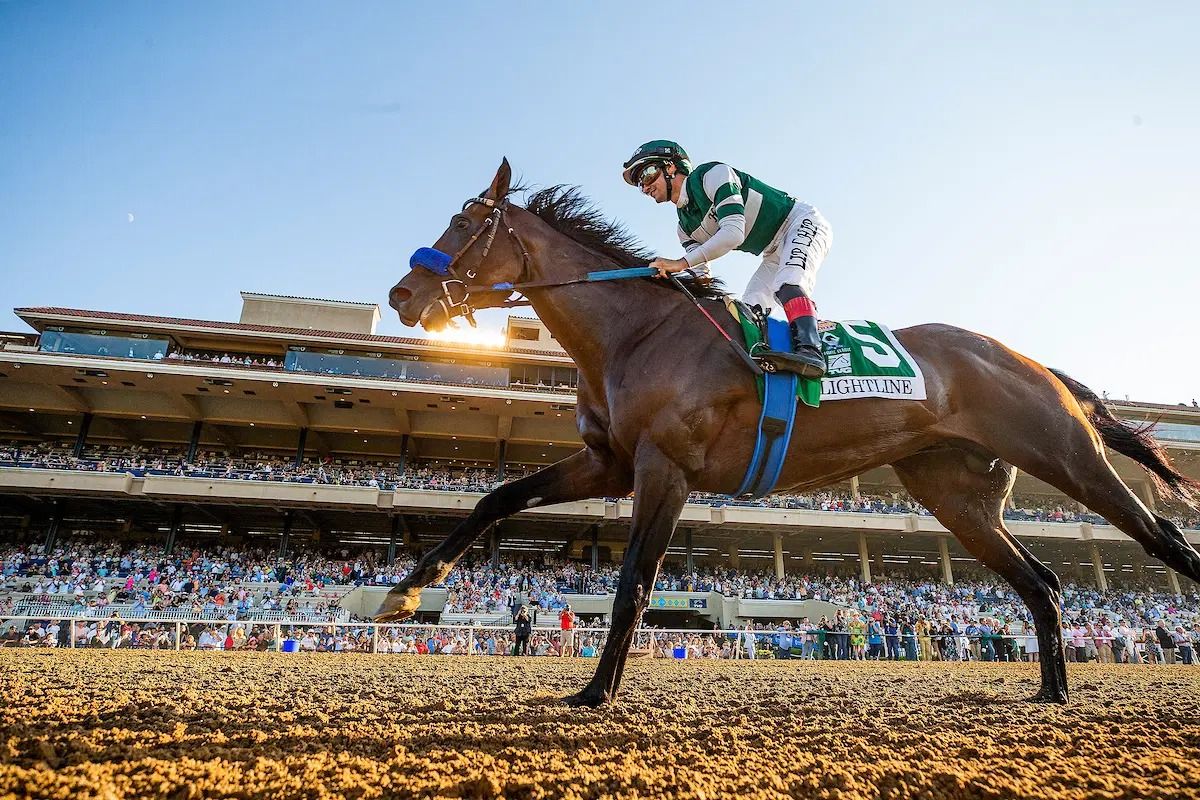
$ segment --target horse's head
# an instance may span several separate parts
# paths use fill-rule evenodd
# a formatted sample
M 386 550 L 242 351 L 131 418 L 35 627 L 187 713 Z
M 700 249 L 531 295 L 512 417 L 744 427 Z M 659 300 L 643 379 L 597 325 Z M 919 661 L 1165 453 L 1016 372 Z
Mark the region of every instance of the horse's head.
M 417 249 L 410 260 L 410 272 L 389 291 L 389 303 L 398 313 L 402 322 L 409 326 L 421 325 L 429 331 L 444 329 L 457 316 L 466 317 L 473 325 L 472 312 L 476 309 L 496 305 L 511 295 L 511 285 L 520 279 L 528 259 L 527 251 L 508 219 L 511 209 L 507 199 L 511 186 L 511 167 L 505 157 L 488 189 L 481 195 L 468 199 L 432 248 Z

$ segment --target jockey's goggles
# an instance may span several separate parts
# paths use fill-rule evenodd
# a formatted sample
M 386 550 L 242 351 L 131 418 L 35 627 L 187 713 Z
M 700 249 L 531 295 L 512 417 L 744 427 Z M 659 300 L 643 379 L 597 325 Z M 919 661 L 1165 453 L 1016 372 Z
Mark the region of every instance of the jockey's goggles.
M 665 163 L 661 162 L 651 162 L 643 167 L 633 175 L 634 183 L 643 188 L 650 186 L 659 176 L 665 169 Z

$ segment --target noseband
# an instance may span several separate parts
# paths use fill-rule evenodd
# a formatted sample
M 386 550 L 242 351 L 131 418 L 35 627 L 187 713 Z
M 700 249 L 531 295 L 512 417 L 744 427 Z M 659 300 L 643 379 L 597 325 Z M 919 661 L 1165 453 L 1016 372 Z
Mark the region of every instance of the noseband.
M 460 275 L 455 264 L 487 233 L 479 263 L 482 264 L 488 255 L 499 229 L 504 226 L 509 237 L 515 242 L 522 257 L 522 269 L 518 279 L 528 270 L 530 258 L 528 249 L 517 232 L 508 222 L 506 215 L 509 205 L 507 200 L 496 201 L 485 197 L 474 197 L 463 203 L 463 210 L 474 204 L 482 204 L 492 210 L 480 227 L 453 256 L 431 247 L 419 248 L 410 259 L 410 269 L 424 268 L 441 278 L 442 295 L 437 301 L 450 321 L 461 315 L 475 328 L 474 310 L 485 307 L 512 307 L 529 305 L 528 301 L 506 301 L 485 306 L 471 305 L 471 292 L 506 291 L 509 295 L 514 289 L 514 282 L 490 285 L 472 285 L 467 282 L 476 279 L 477 271 L 468 269 Z

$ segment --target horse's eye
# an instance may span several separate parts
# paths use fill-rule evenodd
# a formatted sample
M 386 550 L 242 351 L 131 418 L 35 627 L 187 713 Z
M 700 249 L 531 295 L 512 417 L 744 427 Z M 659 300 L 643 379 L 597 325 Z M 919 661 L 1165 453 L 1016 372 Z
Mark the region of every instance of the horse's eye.
M 470 226 L 470 222 L 465 218 L 457 218 L 454 223 L 454 227 L 459 230 L 466 230 Z

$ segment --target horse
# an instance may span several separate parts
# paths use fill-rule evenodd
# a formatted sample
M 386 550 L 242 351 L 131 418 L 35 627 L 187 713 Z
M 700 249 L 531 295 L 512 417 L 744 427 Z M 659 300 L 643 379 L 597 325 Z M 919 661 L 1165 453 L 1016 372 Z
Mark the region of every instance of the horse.
M 738 335 L 737 323 L 722 310 L 718 287 L 689 282 L 719 323 L 704 319 L 680 289 L 656 278 L 586 282 L 589 271 L 646 264 L 650 257 L 621 226 L 607 221 L 574 187 L 557 186 L 535 192 L 522 207 L 512 202 L 512 170 L 505 157 L 485 192 L 466 201 L 434 244 L 441 263 L 417 263 L 389 292 L 389 303 L 404 324 L 435 331 L 478 308 L 508 306 L 515 286 L 573 359 L 579 371 L 576 420 L 584 448 L 557 463 L 492 491 L 387 594 L 375 620 L 394 623 L 415 613 L 421 588 L 440 581 L 488 526 L 522 510 L 597 497 L 634 495 L 632 524 L 613 604 L 611 630 L 592 679 L 564 703 L 595 708 L 617 698 L 628 651 L 689 492 L 734 493 L 751 458 L 761 407 L 753 374 L 723 338 Z M 1146 427 L 1136 428 L 1118 420 L 1089 388 L 980 334 L 946 324 L 924 324 L 893 331 L 925 373 L 927 400 L 853 399 L 796 409 L 795 431 L 776 490 L 808 491 L 881 467 L 891 464 L 904 487 L 982 563 L 1007 581 L 1031 610 L 1042 657 L 1036 703 L 1068 703 L 1059 578 L 1006 528 L 1003 515 L 1018 469 L 1047 482 L 1109 521 L 1174 570 L 1200 582 L 1200 556 L 1175 524 L 1149 510 L 1121 479 L 1106 457 L 1105 445 L 1139 463 L 1162 493 L 1196 508 L 1200 484 L 1180 473 Z

